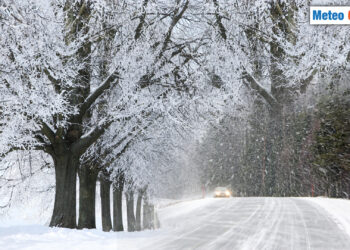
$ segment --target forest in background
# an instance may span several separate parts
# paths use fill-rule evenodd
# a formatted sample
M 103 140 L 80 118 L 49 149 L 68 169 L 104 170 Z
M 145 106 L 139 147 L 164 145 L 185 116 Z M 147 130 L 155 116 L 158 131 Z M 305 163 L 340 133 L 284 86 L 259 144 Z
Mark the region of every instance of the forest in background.
M 196 150 L 197 155 L 195 163 L 204 167 L 201 171 L 201 184 L 210 189 L 221 185 L 231 187 L 237 196 L 321 196 L 341 198 L 349 198 L 350 190 L 350 115 L 350 95 L 349 90 L 340 92 L 331 90 L 322 92 L 321 96 L 315 97 L 311 106 L 309 101 L 299 100 L 293 104 L 293 108 L 288 110 L 284 113 L 280 124 L 272 124 L 268 113 L 260 102 L 256 103 L 253 110 L 246 118 L 227 116 L 218 124 L 212 126 L 204 140 L 198 144 Z M 280 126 L 277 131 L 275 126 Z

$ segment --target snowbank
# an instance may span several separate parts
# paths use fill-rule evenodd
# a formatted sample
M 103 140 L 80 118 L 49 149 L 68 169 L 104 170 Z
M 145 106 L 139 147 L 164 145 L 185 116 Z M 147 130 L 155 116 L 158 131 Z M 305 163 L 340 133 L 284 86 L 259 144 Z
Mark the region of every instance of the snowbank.
M 302 198 L 315 203 L 327 211 L 332 218 L 337 224 L 340 228 L 344 230 L 350 237 L 350 200 L 328 198 L 319 197 L 315 198 Z
M 143 249 L 143 246 L 148 245 L 151 250 L 153 242 L 161 242 L 163 237 L 169 236 L 169 232 L 163 230 L 135 232 L 109 232 L 107 233 L 100 230 L 75 230 L 59 228 L 52 228 L 41 225 L 17 225 L 19 226 L 0 227 L 0 249 L 3 250 L 63 250 L 97 250 L 101 249 L 106 250 L 117 250 L 121 249 L 134 250 L 138 250 Z

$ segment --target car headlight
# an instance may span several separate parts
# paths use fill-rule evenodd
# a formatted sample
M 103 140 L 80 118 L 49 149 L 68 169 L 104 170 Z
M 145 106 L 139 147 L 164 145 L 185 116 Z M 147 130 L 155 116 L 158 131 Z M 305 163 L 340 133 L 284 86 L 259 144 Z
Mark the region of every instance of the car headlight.
M 228 196 L 231 194 L 229 193 L 231 192 L 227 191 L 224 193 Z
M 216 195 L 220 195 L 220 192 L 215 192 Z

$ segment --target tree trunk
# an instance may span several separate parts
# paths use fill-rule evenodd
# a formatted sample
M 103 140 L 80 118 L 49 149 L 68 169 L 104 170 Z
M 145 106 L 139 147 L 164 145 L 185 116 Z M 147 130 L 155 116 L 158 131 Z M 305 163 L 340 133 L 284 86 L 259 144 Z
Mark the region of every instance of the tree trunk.
M 136 208 L 136 231 L 141 231 L 141 207 L 143 195 L 143 190 L 140 190 L 138 193 L 137 203 Z
M 279 163 L 279 158 L 281 154 L 282 148 L 283 139 L 282 134 L 282 115 L 281 110 L 275 109 L 269 113 L 268 125 L 270 129 L 268 129 L 268 133 L 266 139 L 266 159 L 268 159 L 265 166 L 267 174 L 265 176 L 265 186 L 266 188 L 265 195 L 270 196 L 280 196 L 282 195 L 281 191 L 278 186 L 279 179 L 280 175 L 280 171 L 281 171 Z
M 152 229 L 153 221 L 153 217 L 151 205 L 149 204 L 147 196 L 144 197 L 143 214 L 143 229 Z
M 132 190 L 128 190 L 125 194 L 126 196 L 127 214 L 127 220 L 128 228 L 128 232 L 132 232 L 135 231 L 136 223 L 134 211 L 134 193 Z
M 53 212 L 50 224 L 50 227 L 55 227 L 76 228 L 76 183 L 77 171 L 79 163 L 79 157 L 75 156 L 70 152 L 66 152 L 68 153 L 58 156 L 54 157 L 55 173 L 56 180 L 55 199 Z
M 95 210 L 96 190 L 96 186 L 98 171 L 92 168 L 88 165 L 81 165 L 79 171 L 79 214 L 78 227 L 79 229 L 86 228 L 96 228 Z
M 118 185 L 118 183 L 114 185 L 113 192 L 113 231 L 124 231 L 123 225 L 122 210 L 122 201 L 123 185 Z M 122 184 L 124 183 L 119 183 Z
M 100 193 L 101 199 L 102 227 L 103 231 L 108 232 L 112 229 L 111 215 L 110 206 L 110 189 L 111 183 L 110 181 L 105 179 L 106 178 L 101 178 L 100 181 Z

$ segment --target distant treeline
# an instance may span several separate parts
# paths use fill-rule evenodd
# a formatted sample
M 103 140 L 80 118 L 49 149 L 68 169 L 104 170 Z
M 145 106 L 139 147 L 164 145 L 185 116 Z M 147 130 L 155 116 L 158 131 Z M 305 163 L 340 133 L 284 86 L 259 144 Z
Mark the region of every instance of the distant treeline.
M 202 157 L 198 160 L 202 167 L 202 182 L 209 187 L 228 185 L 239 195 L 244 196 L 323 196 L 349 198 L 350 190 L 350 91 L 344 91 L 340 93 L 325 94 L 318 98 L 315 105 L 300 108 L 296 103 L 293 107 L 284 108 L 281 113 L 274 113 L 266 109 L 262 102 L 256 101 L 253 106 L 253 110 L 247 118 L 238 118 L 227 116 L 219 125 L 213 126 L 202 144 L 198 146 L 198 151 Z

